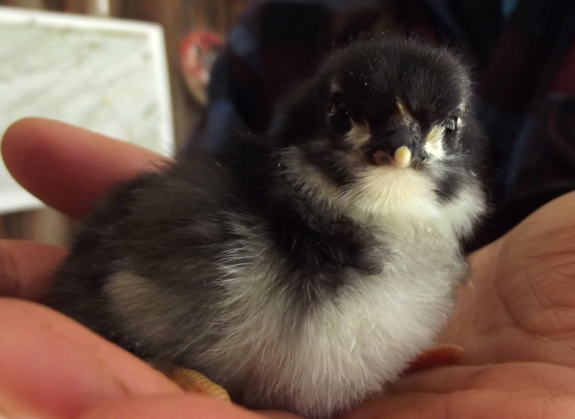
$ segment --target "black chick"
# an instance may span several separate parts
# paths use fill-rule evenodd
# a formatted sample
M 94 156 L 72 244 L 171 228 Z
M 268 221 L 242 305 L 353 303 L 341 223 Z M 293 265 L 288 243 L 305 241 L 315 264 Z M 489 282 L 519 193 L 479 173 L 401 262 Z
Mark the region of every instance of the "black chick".
M 411 360 L 432 344 L 454 304 L 454 289 L 468 272 L 461 246 L 487 208 L 480 176 L 484 139 L 471 112 L 471 86 L 466 68 L 447 50 L 405 41 L 357 43 L 333 54 L 313 79 L 299 89 L 283 107 L 273 129 L 263 138 L 237 135 L 223 153 L 182 159 L 162 173 L 146 174 L 121 186 L 89 216 L 68 257 L 57 273 L 50 305 L 141 357 L 163 360 L 200 371 L 228 390 L 233 399 L 250 407 L 284 409 L 312 418 L 326 418 L 353 405 L 397 377 Z

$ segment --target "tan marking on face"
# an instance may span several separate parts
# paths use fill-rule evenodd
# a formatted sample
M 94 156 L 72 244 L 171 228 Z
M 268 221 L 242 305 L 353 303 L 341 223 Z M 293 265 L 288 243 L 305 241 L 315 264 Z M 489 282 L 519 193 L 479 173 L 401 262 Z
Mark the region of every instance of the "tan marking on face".
M 369 127 L 366 123 L 357 123 L 354 121 L 352 121 L 352 127 L 350 131 L 346 134 L 345 141 L 349 143 L 354 149 L 358 149 L 368 143 L 371 137 L 371 133 Z
M 444 126 L 434 125 L 426 136 L 426 141 L 424 147 L 425 150 L 429 155 L 441 160 L 445 155 L 445 151 L 443 145 L 443 139 L 445 131 Z
M 409 123 L 413 123 L 417 122 L 415 118 L 410 114 L 405 105 L 399 98 L 396 98 L 396 105 L 397 111 L 393 117 L 398 118 L 402 121 L 406 121 Z
M 444 127 L 438 125 L 434 125 L 431 129 L 426 138 L 427 143 L 428 142 L 435 142 L 441 140 L 443 137 L 444 131 Z

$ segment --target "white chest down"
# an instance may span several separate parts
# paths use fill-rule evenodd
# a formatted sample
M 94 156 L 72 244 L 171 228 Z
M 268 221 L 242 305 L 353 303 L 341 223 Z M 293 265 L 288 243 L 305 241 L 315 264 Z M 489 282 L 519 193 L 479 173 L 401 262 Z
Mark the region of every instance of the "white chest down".
M 362 275 L 350 268 L 346 268 L 349 279 L 339 293 L 323 301 L 303 316 L 295 315 L 288 289 L 277 288 L 278 280 L 284 273 L 271 243 L 261 231 L 237 222 L 236 241 L 229 242 L 222 253 L 219 266 L 221 287 L 225 291 L 214 309 L 215 315 L 208 326 L 218 330 L 219 338 L 200 351 L 196 350 L 205 330 L 179 337 L 179 356 L 189 366 L 202 366 L 202 371 L 249 407 L 283 409 L 298 412 L 309 418 L 326 418 L 359 402 L 370 394 L 380 391 L 391 381 L 420 353 L 431 345 L 453 307 L 454 288 L 468 271 L 460 251 L 458 238 L 471 228 L 473 218 L 484 211 L 481 197 L 464 191 L 450 204 L 439 204 L 427 185 L 421 183 L 421 194 L 416 190 L 397 199 L 393 193 L 376 195 L 382 201 L 374 203 L 364 196 L 347 197 L 363 204 L 346 207 L 345 200 L 339 202 L 347 215 L 369 230 L 382 245 L 371 250 L 382 263 L 382 270 L 376 274 Z M 175 323 L 177 316 L 173 306 L 159 304 L 156 296 L 162 291 L 147 279 L 124 272 L 111 277 L 105 292 L 128 327 L 127 331 L 150 345 L 170 338 L 166 320 Z M 372 207 L 387 209 L 387 213 L 373 214 Z M 409 189 L 400 183 L 402 190 L 413 191 L 414 182 Z M 138 290 L 128 295 L 123 289 Z M 142 298 L 151 304 L 141 304 Z M 410 205 L 411 198 L 418 204 Z
M 270 244 L 244 230 L 246 240 L 236 245 L 255 257 L 250 263 L 246 263 L 245 254 L 237 256 L 245 263 L 235 263 L 233 255 L 226 260 L 224 280 L 230 296 L 221 306 L 230 315 L 226 336 L 204 355 L 205 364 L 210 366 L 214 379 L 225 376 L 224 385 L 231 394 L 240 393 L 245 405 L 282 407 L 315 418 L 325 418 L 354 405 L 371 393 L 381 391 L 385 384 L 395 379 L 414 357 L 432 344 L 452 309 L 454 302 L 454 288 L 467 273 L 467 265 L 460 251 L 459 238 L 470 232 L 475 221 L 485 210 L 483 196 L 475 189 L 462 190 L 457 198 L 448 203 L 440 203 L 433 191 L 430 177 L 414 171 L 390 172 L 397 177 L 390 182 L 389 174 L 379 170 L 367 174 L 364 186 L 359 185 L 352 194 L 340 195 L 322 185 L 310 186 L 309 192 L 332 208 L 341 211 L 371 231 L 381 243 L 381 249 L 374 249 L 384 268 L 378 274 L 363 276 L 351 270 L 349 284 L 337 297 L 325 301 L 298 324 L 290 322 L 288 298 L 270 290 L 275 277 L 281 274 L 268 251 Z
M 252 252 L 260 256 L 255 264 L 228 267 L 227 284 L 233 290 L 224 308 L 237 307 L 230 312 L 230 328 L 222 341 L 205 354 L 205 363 L 210 366 L 216 382 L 218 376 L 226 378 L 223 384 L 231 394 L 240 393 L 247 406 L 279 406 L 302 413 L 308 417 L 323 418 L 354 405 L 371 393 L 381 391 L 385 384 L 395 379 L 418 354 L 431 345 L 453 307 L 454 288 L 467 272 L 467 265 L 461 256 L 456 239 L 446 240 L 444 233 L 429 225 L 392 238 L 392 247 L 387 233 L 382 255 L 383 269 L 376 275 L 362 276 L 350 271 L 349 285 L 338 296 L 323 303 L 298 324 L 290 324 L 284 313 L 289 311 L 282 296 L 268 292 L 264 284 L 277 274 L 272 261 L 265 256 L 266 246 L 251 240 Z M 240 297 L 251 304 L 237 304 Z M 237 278 L 252 278 L 248 282 Z

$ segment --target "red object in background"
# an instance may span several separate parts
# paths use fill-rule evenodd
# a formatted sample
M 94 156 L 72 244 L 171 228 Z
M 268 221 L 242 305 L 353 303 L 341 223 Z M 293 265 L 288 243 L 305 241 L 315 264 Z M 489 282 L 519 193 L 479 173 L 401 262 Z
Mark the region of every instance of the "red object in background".
M 558 93 L 566 95 L 575 95 L 575 44 L 574 42 L 566 55 L 562 59 L 552 90 L 553 93 Z
M 197 30 L 189 33 L 180 43 L 180 59 L 187 87 L 193 96 L 200 104 L 205 105 L 207 102 L 207 88 L 209 81 L 211 70 L 219 52 L 224 45 L 224 41 L 222 37 L 212 32 L 204 30 Z

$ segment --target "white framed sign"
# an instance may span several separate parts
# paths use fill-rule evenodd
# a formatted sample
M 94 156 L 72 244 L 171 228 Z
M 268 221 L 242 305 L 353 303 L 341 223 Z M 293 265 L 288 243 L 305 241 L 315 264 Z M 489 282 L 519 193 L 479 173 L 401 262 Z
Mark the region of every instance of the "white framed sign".
M 35 116 L 59 120 L 141 145 L 164 155 L 172 155 L 174 146 L 173 119 L 163 32 L 159 25 L 125 20 L 36 11 L 0 6 L 0 138 L 11 123 L 24 117 Z M 11 177 L 2 162 L 0 166 L 0 213 L 18 211 L 40 207 L 41 203 L 21 188 Z

